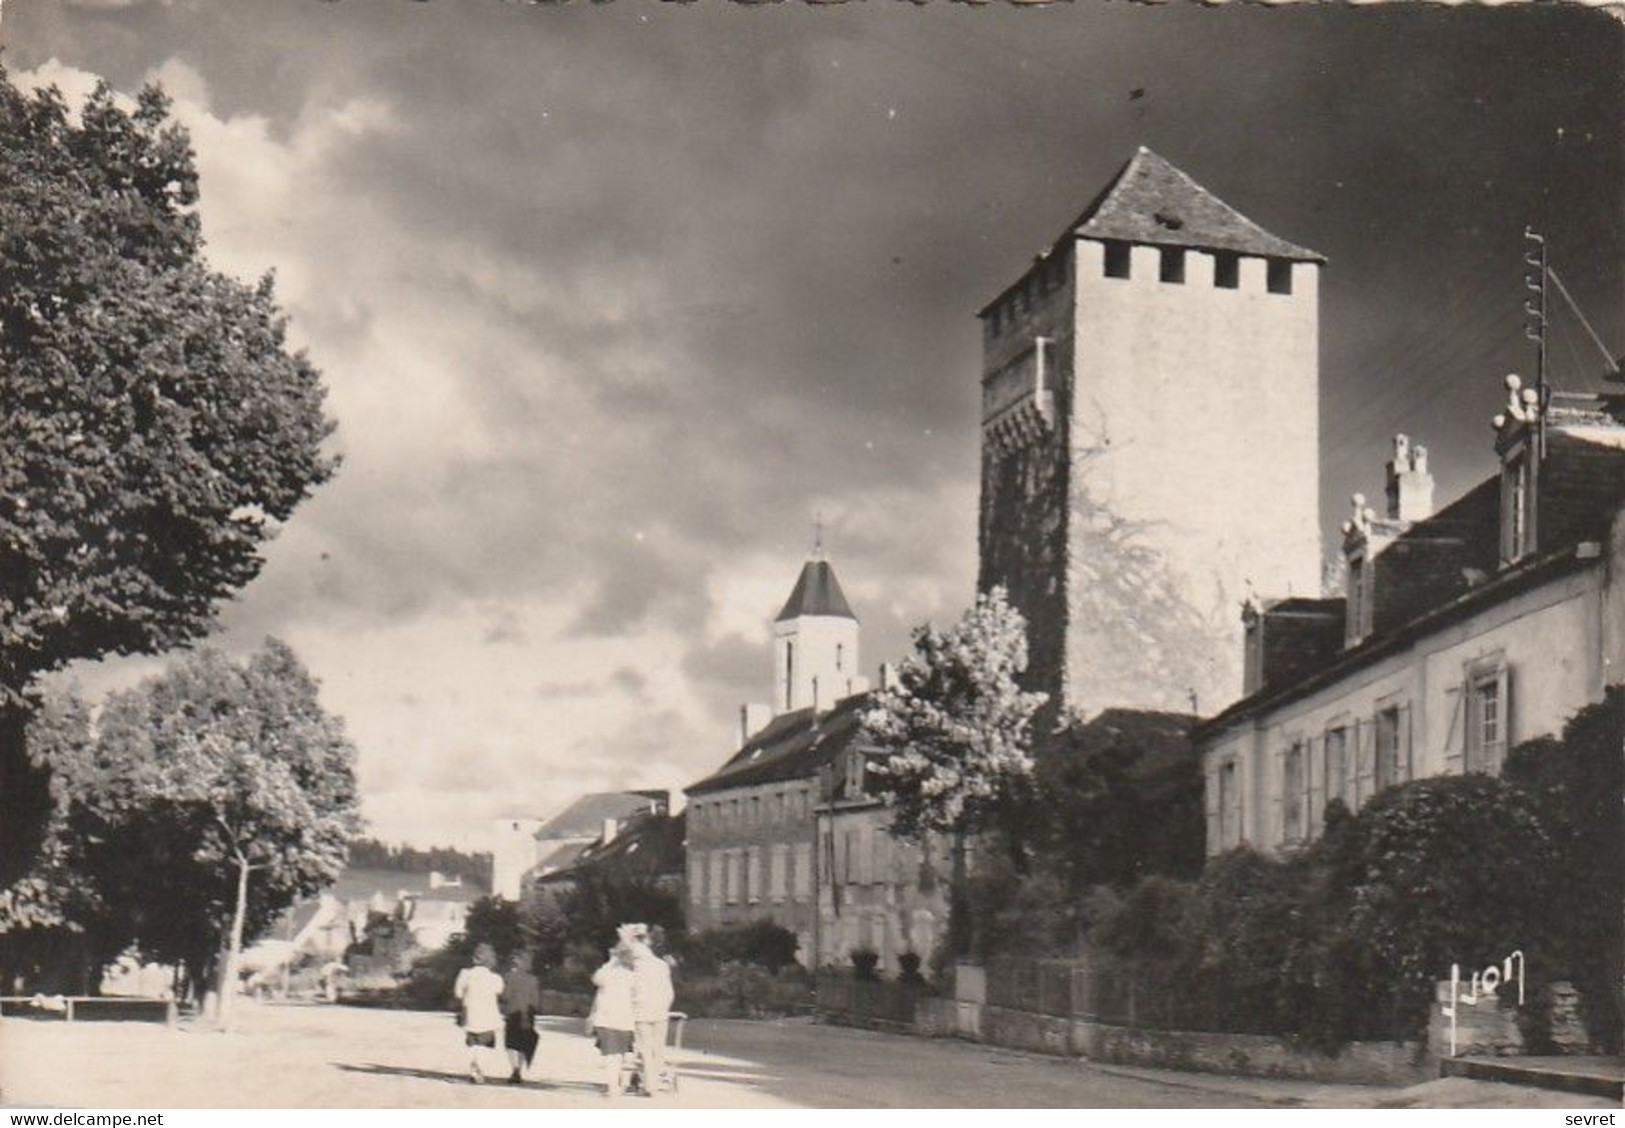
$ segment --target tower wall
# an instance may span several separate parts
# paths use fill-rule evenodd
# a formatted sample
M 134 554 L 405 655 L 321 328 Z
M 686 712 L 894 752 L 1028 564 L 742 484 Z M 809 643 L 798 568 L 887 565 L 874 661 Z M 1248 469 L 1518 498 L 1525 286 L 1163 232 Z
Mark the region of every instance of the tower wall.
M 1026 292 L 1025 299 L 1012 299 L 1008 316 L 983 318 L 984 437 L 982 451 L 978 590 L 1004 586 L 1011 603 L 1026 618 L 1028 630 L 1028 665 L 1024 688 L 1049 693 L 1050 701 L 1035 720 L 1035 731 L 1047 731 L 1061 700 L 1068 617 L 1068 592 L 1063 580 L 1067 569 L 1069 461 L 1066 456 L 1071 376 L 1074 297 L 1070 256 L 1063 252 L 1049 264 L 1047 283 L 1043 264 L 1034 267 L 1016 288 Z M 999 402 L 996 386 L 1005 374 L 1016 371 L 1038 337 L 1048 338 L 1046 375 L 1055 399 L 1051 425 L 1018 442 L 998 442 L 989 437 L 987 416 Z
M 1290 271 L 1290 293 L 1271 292 L 1266 259 L 1241 256 L 1234 289 L 1216 285 L 1214 254 L 1185 249 L 1183 282 L 1162 281 L 1159 248 L 1132 246 L 1129 278 L 1106 275 L 1106 244 L 1082 238 L 1075 243 L 1073 390 L 1069 431 L 1072 498 L 1084 489 L 1117 516 L 1144 524 L 1140 535 L 1168 562 L 1190 607 L 1207 617 L 1220 636 L 1197 686 L 1202 713 L 1212 713 L 1240 695 L 1241 634 L 1238 606 L 1249 588 L 1268 595 L 1319 595 L 1321 557 L 1318 506 L 1318 263 L 1279 261 L 1277 271 Z M 1148 686 L 1146 700 L 1090 701 L 1089 672 L 1068 656 L 1068 701 L 1090 711 L 1106 704 L 1168 708 L 1167 694 Z M 1068 552 L 1074 569 L 1079 565 L 1080 530 L 1073 528 Z
M 849 617 L 804 615 L 774 623 L 774 713 L 782 713 L 814 705 L 814 680 L 817 686 L 817 702 L 822 709 L 849 694 L 849 684 L 860 676 L 859 623 Z M 793 660 L 786 662 L 790 647 L 794 647 Z

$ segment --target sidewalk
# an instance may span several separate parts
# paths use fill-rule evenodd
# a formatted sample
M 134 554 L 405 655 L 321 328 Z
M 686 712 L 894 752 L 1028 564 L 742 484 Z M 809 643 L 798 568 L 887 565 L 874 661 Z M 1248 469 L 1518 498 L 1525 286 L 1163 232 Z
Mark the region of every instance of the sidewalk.
M 1323 1084 L 1315 1082 L 1199 1073 L 1088 1062 L 1086 1067 L 1101 1073 L 1204 1092 L 1220 1098 L 1265 1102 L 1281 1107 L 1373 1109 L 1442 1108 L 1489 1108 L 1618 1109 L 1618 1101 L 1539 1088 L 1457 1077 L 1434 1080 L 1403 1088 L 1380 1086 Z

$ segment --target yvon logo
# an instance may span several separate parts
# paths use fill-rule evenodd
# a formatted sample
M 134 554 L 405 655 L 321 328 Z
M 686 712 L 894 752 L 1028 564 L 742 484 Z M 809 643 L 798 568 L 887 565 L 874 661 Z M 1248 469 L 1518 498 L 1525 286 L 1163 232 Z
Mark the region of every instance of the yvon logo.
M 1462 990 L 1461 968 L 1459 964 L 1452 964 L 1449 996 L 1442 1008 L 1442 1014 L 1450 1019 L 1450 1056 L 1457 1056 L 1457 1020 L 1460 1004 L 1476 1006 L 1482 998 L 1496 998 L 1501 987 L 1514 981 L 1515 970 L 1519 1006 L 1525 1002 L 1525 957 L 1520 949 L 1509 954 L 1499 965 L 1493 964 L 1472 973 L 1466 991 Z

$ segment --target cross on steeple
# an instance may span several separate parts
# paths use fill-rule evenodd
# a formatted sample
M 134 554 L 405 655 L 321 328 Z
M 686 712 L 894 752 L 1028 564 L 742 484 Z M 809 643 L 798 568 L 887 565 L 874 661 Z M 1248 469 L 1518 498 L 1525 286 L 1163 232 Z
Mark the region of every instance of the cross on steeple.
M 823 547 L 822 543 L 823 525 L 821 511 L 815 511 L 813 524 L 814 536 L 811 559 L 818 560 L 823 559 Z

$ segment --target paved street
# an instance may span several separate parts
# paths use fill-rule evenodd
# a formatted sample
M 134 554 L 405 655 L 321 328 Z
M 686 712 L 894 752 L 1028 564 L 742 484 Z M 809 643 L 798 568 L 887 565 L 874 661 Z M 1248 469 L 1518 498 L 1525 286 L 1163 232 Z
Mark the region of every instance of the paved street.
M 517 1088 L 499 1084 L 472 1085 L 464 1078 L 459 1033 L 448 1015 L 315 1006 L 243 1005 L 240 1030 L 225 1036 L 193 1023 L 169 1031 L 158 1025 L 0 1020 L 0 1087 L 9 1105 L 85 1107 L 598 1107 L 604 1105 L 595 1053 L 579 1032 L 579 1020 L 549 1020 L 539 1054 L 538 1079 Z M 764 1023 L 717 1021 L 692 1025 L 680 1095 L 623 1102 L 636 1105 L 790 1107 L 1011 1106 L 1156 1107 L 1248 1107 L 1409 1103 L 1393 1091 L 1118 1069 L 955 1042 L 933 1041 L 794 1022 Z M 1453 1081 L 1436 1102 L 1465 1106 L 1530 1100 L 1533 1090 L 1496 1096 L 1501 1087 Z

